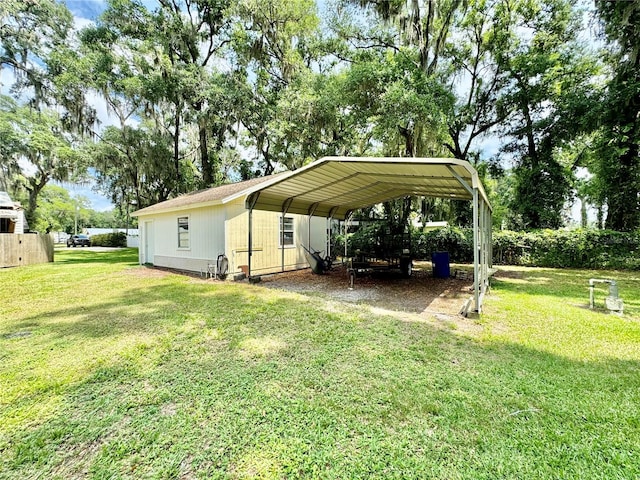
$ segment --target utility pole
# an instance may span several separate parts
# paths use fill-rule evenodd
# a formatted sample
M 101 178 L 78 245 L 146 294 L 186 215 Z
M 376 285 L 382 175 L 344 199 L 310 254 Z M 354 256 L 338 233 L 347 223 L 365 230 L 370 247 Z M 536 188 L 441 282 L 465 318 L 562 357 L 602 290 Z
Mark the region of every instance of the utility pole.
M 77 199 L 74 199 L 75 206 L 74 213 L 75 213 L 74 218 L 74 235 L 77 235 L 78 231 L 78 212 L 79 208 L 78 206 Z

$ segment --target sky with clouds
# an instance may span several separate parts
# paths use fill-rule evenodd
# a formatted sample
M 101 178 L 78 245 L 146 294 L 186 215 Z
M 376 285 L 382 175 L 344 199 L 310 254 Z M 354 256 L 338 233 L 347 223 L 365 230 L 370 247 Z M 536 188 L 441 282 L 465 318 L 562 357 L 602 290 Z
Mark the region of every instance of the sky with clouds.
M 81 29 L 92 23 L 106 8 L 106 2 L 102 0 L 66 0 L 66 4 L 73 15 L 76 28 Z M 110 200 L 94 191 L 92 185 L 79 185 L 64 183 L 63 186 L 68 190 L 72 196 L 82 196 L 90 200 L 93 209 L 100 211 L 112 209 L 113 205 Z M 100 123 L 100 128 L 114 124 L 114 119 L 109 115 L 105 101 L 95 92 L 89 94 L 87 100 L 96 110 Z M 500 138 L 488 136 L 480 140 L 479 146 L 486 157 L 497 154 L 501 145 Z M 155 0 L 143 0 L 145 5 L 152 9 L 158 4 Z M 6 69 L 3 73 L 4 78 L 0 78 L 4 85 L 11 85 L 11 79 L 6 77 Z
M 67 0 L 65 3 L 73 15 L 76 29 L 80 29 L 92 24 L 95 19 L 103 12 L 107 4 L 102 0 Z M 101 211 L 109 210 L 114 207 L 110 200 L 104 196 L 94 191 L 92 185 L 84 185 L 65 183 L 60 184 L 67 189 L 72 197 L 85 197 L 91 202 L 91 206 L 94 210 Z M 95 108 L 102 127 L 113 123 L 108 114 L 106 103 L 96 93 L 90 93 L 86 100 Z

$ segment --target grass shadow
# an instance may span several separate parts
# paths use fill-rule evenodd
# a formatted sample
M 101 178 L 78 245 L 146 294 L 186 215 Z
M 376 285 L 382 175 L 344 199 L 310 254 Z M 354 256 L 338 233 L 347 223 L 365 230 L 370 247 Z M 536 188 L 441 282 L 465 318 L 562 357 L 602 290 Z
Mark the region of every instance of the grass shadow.
M 102 251 L 98 252 L 89 250 L 76 249 L 72 250 L 56 250 L 54 263 L 64 265 L 90 264 L 97 263 L 110 264 L 114 265 L 119 264 L 138 264 L 137 254 L 138 250 L 133 248 L 115 248 L 111 251 Z
M 141 297 L 148 313 L 128 316 L 130 325 L 113 333 L 135 336 L 150 319 L 160 328 L 154 341 L 139 339 L 145 347 L 127 351 L 95 366 L 82 381 L 63 387 L 61 407 L 46 420 L 13 435 L 10 443 L 0 442 L 5 471 L 18 476 L 31 472 L 64 478 L 87 472 L 96 477 L 119 472 L 124 476 L 189 477 L 315 477 L 320 469 L 324 477 L 556 478 L 561 470 L 566 477 L 613 478 L 640 474 L 633 452 L 640 448 L 640 440 L 633 435 L 639 423 L 640 362 L 633 360 L 577 361 L 509 342 L 481 342 L 417 323 L 408 324 L 385 316 L 322 311 L 308 301 L 284 298 L 255 287 L 202 284 L 159 285 L 152 290 L 125 292 L 118 301 L 96 304 L 86 318 L 75 322 L 75 341 L 82 342 L 83 335 L 94 336 L 92 323 L 102 312 Z M 67 338 L 74 335 L 68 327 L 50 322 L 51 333 Z M 48 314 L 48 320 L 77 312 L 72 308 Z M 161 300 L 171 298 L 178 308 L 173 312 Z
M 13 478 L 260 478 L 634 478 L 640 476 L 637 454 L 640 449 L 640 360 L 623 342 L 609 345 L 610 357 L 586 360 L 548 351 L 544 342 L 523 345 L 519 336 L 461 335 L 429 325 L 371 313 L 367 308 L 327 308 L 324 299 L 295 296 L 257 286 L 206 281 L 171 274 L 140 278 L 131 273 L 127 259 L 107 279 L 118 288 L 108 294 L 96 291 L 83 306 L 65 293 L 83 287 L 69 270 L 60 303 L 20 317 L 11 327 L 30 326 L 35 332 L 30 337 L 0 340 L 8 352 L 0 367 L 4 385 L 16 393 L 12 400 L 0 402 L 0 477 Z M 588 340 L 567 331 L 571 342 L 589 345 Z M 608 341 L 609 331 L 593 333 Z

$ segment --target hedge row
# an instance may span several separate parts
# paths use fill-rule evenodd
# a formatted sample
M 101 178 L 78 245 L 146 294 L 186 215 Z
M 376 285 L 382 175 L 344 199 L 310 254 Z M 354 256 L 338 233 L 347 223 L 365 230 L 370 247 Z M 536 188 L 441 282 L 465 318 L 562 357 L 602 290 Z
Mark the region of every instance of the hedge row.
M 640 270 L 640 231 L 628 233 L 605 230 L 585 229 L 573 230 L 545 230 L 530 232 L 498 231 L 493 232 L 493 264 L 503 264 L 562 268 L 617 269 L 629 269 Z M 448 251 L 452 262 L 468 263 L 473 261 L 473 233 L 471 228 L 448 227 L 427 232 L 415 231 L 411 233 L 413 257 L 417 259 L 430 259 L 433 252 Z M 364 251 L 373 251 L 371 244 L 375 239 L 371 229 L 363 229 L 350 236 L 349 243 L 351 253 L 356 249 Z
M 123 232 L 116 232 L 114 233 L 101 234 L 91 235 L 91 246 L 116 247 L 127 247 L 127 235 Z
M 526 265 L 563 268 L 568 267 L 598 269 L 627 269 L 640 270 L 640 232 L 619 232 L 607 230 L 583 229 L 574 230 L 545 230 L 533 232 L 521 232 L 505 231 L 495 232 L 493 236 L 494 263 Z
M 411 231 L 411 249 L 413 257 L 417 259 L 431 259 L 432 252 L 449 251 L 451 262 L 469 262 L 473 260 L 473 239 L 472 230 L 452 227 L 448 227 L 427 232 L 417 230 Z M 374 224 L 368 225 L 349 235 L 347 256 L 354 256 L 359 252 L 375 253 L 380 249 L 380 234 L 384 229 L 381 225 Z M 334 251 L 344 252 L 344 236 L 340 235 L 335 238 Z

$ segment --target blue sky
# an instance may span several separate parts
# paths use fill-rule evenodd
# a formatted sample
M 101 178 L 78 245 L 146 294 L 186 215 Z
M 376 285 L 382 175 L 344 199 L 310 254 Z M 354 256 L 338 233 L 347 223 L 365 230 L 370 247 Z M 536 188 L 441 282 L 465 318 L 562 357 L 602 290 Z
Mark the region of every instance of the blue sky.
M 99 0 L 67 0 L 65 3 L 73 15 L 77 26 L 82 28 L 90 21 L 95 20 L 106 7 L 106 2 Z M 115 207 L 108 198 L 94 191 L 92 185 L 86 185 L 70 184 L 65 182 L 60 185 L 67 189 L 72 197 L 77 197 L 81 196 L 86 198 L 91 202 L 91 206 L 94 210 L 101 211 L 109 210 Z M 108 123 L 104 117 L 108 115 L 104 103 L 99 102 L 98 97 L 92 97 L 95 101 L 94 107 L 98 112 L 103 124 Z
M 105 8 L 106 2 L 99 0 L 66 0 L 66 4 L 68 8 L 74 16 L 91 20 L 95 19 Z

